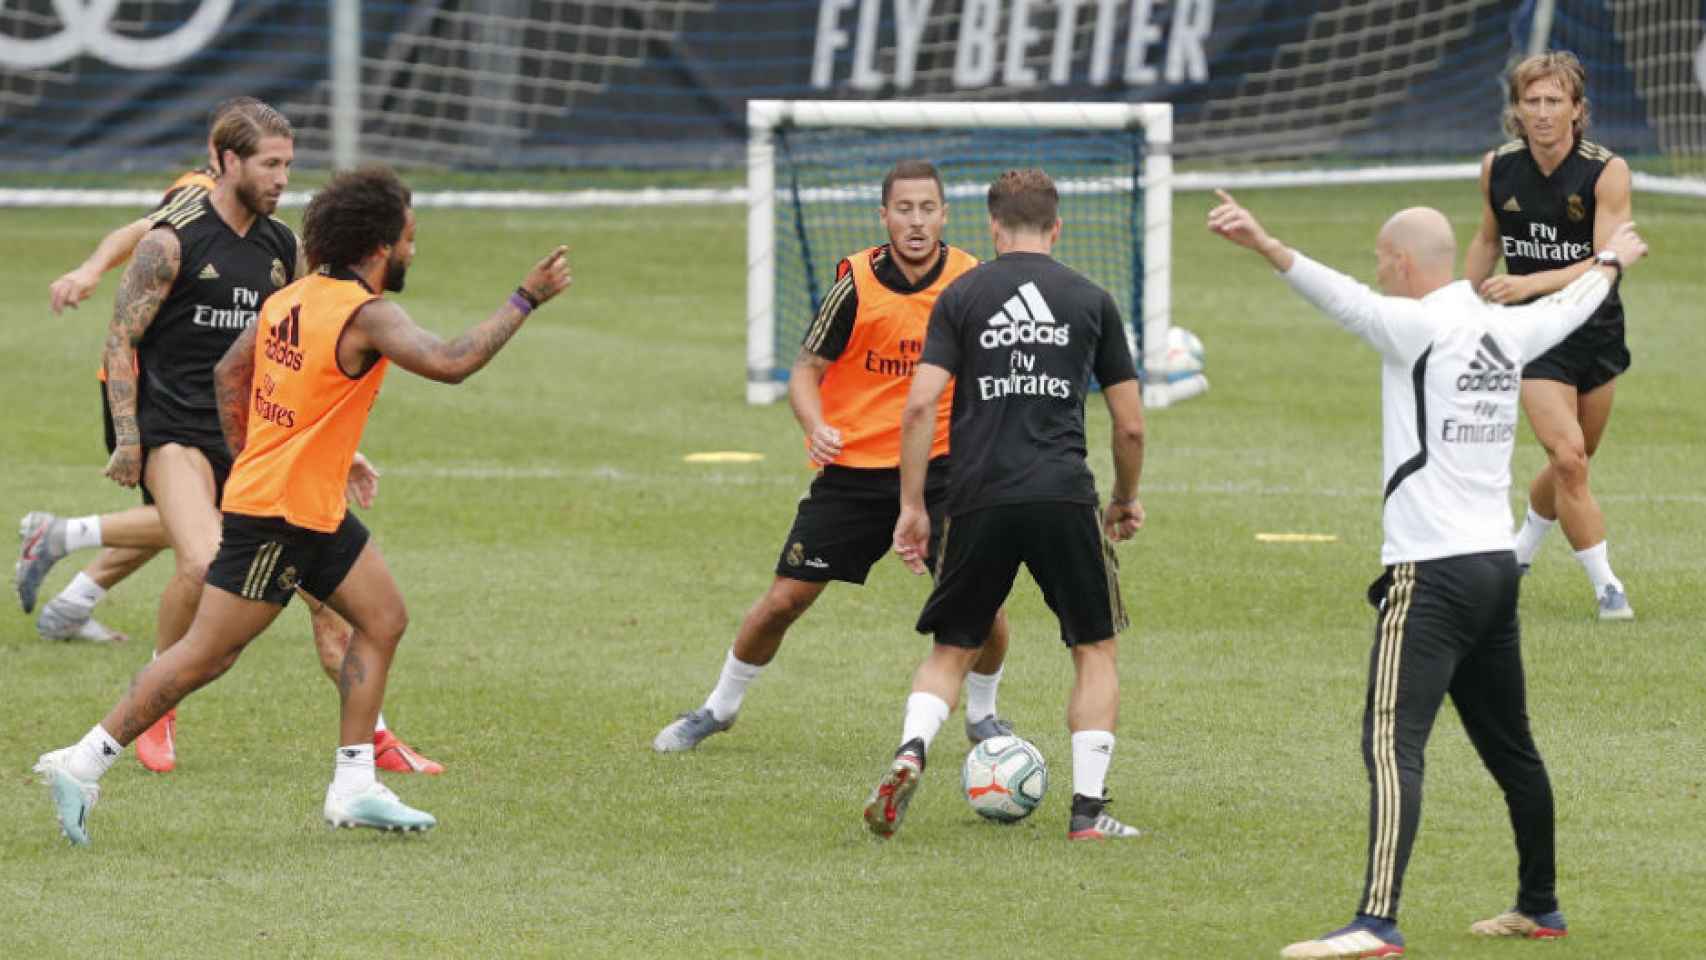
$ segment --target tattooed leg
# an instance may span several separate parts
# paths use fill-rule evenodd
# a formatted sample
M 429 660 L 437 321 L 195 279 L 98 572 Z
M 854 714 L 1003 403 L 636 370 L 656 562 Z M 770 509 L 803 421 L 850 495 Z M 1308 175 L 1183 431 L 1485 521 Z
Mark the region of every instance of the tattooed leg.
M 344 580 L 326 601 L 355 628 L 339 668 L 337 680 L 341 702 L 340 745 L 372 742 L 375 723 L 383 703 L 390 665 L 407 622 L 407 613 L 394 579 L 374 544 L 369 541 Z

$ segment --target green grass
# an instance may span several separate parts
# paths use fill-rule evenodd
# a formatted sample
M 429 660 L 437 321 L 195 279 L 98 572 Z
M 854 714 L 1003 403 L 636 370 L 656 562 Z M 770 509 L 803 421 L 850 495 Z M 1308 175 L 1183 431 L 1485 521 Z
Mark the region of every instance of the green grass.
M 291 609 L 230 673 L 181 708 L 179 772 L 159 778 L 127 758 L 104 780 L 89 851 L 66 848 L 27 769 L 39 751 L 73 741 L 97 721 L 146 657 L 165 560 L 113 591 L 100 616 L 139 638 L 112 648 L 43 643 L 19 613 L 1 618 L 0 937 L 6 956 L 761 956 L 1008 953 L 1119 958 L 1260 957 L 1345 920 L 1362 881 L 1367 797 L 1357 738 L 1372 617 L 1361 592 L 1378 570 L 1380 459 L 1377 359 L 1295 298 L 1256 260 L 1201 231 L 1206 194 L 1177 201 L 1175 317 L 1207 343 L 1212 393 L 1153 416 L 1144 492 L 1150 527 L 1122 550 L 1124 591 L 1135 625 L 1122 641 L 1123 726 L 1110 781 L 1116 814 L 1152 832 L 1135 844 L 1088 848 L 1063 841 L 1071 767 L 1062 710 L 1072 671 L 1035 586 L 1023 577 L 1009 607 L 1015 632 L 1001 708 L 1054 761 L 1056 785 L 1036 817 L 1008 829 L 979 823 L 956 795 L 960 717 L 952 718 L 903 832 L 886 845 L 865 834 L 857 810 L 895 743 L 910 671 L 927 647 L 910 629 L 926 586 L 886 560 L 866 587 L 829 590 L 754 689 L 735 729 L 690 756 L 653 756 L 649 737 L 708 691 L 742 611 L 763 590 L 807 473 L 789 412 L 743 405 L 743 211 L 732 208 L 555 212 L 427 212 L 404 304 L 421 322 L 448 334 L 487 314 L 550 243 L 572 243 L 577 282 L 478 377 L 455 389 L 392 373 L 363 447 L 385 471 L 379 503 L 365 515 L 408 596 L 413 621 L 393 674 L 387 716 L 403 735 L 450 767 L 441 779 L 387 778 L 406 800 L 438 815 L 442 827 L 418 839 L 327 831 L 318 818 L 336 733 L 336 696 L 314 662 L 304 613 Z M 1464 928 L 1513 900 L 1514 856 L 1502 802 L 1448 709 L 1432 738 L 1424 820 L 1407 880 L 1402 921 L 1415 957 L 1682 957 L 1697 954 L 1706 889 L 1706 700 L 1700 693 L 1699 557 L 1706 530 L 1699 460 L 1706 443 L 1706 390 L 1696 373 L 1706 278 L 1698 268 L 1699 204 L 1637 198 L 1655 258 L 1631 271 L 1626 290 L 1634 361 L 1593 476 L 1612 529 L 1613 559 L 1642 618 L 1629 626 L 1595 625 L 1586 580 L 1556 534 L 1523 589 L 1532 721 L 1558 791 L 1560 890 L 1574 932 L 1554 947 L 1472 942 Z M 76 314 L 55 321 L 43 307 L 46 287 L 123 212 L 2 210 L 0 385 L 0 516 L 119 509 L 134 499 L 103 479 L 93 371 L 114 284 Z M 1473 190 L 1450 183 L 1244 195 L 1280 237 L 1371 280 L 1373 233 L 1391 209 L 1420 202 L 1443 207 L 1466 235 L 1476 214 Z M 698 466 L 680 458 L 707 448 L 761 451 L 758 464 Z M 1332 532 L 1333 545 L 1261 545 L 1261 531 Z M 1106 484 L 1106 416 L 1091 402 L 1093 460 Z M 1514 469 L 1519 490 L 1544 460 L 1525 432 Z

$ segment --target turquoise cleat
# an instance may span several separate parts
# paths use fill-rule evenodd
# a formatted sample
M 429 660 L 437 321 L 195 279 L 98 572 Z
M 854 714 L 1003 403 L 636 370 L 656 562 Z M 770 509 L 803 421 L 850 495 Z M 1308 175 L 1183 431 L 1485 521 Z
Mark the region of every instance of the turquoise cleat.
M 42 775 L 44 785 L 48 786 L 63 835 L 75 846 L 89 846 L 90 840 L 86 825 L 87 815 L 99 798 L 99 787 L 97 783 L 83 781 L 74 776 L 66 766 L 71 747 L 42 754 L 33 770 Z
M 340 796 L 329 785 L 323 810 L 324 819 L 332 827 L 363 827 L 396 832 L 418 832 L 430 829 L 438 823 L 432 815 L 412 808 L 401 802 L 393 792 L 376 781 L 366 789 L 349 796 Z

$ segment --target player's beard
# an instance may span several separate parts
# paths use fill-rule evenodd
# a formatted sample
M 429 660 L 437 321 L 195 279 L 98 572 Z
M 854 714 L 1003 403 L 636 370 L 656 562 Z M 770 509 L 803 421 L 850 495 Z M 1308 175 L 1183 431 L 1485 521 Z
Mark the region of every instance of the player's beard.
M 398 293 L 403 292 L 408 264 L 402 261 L 394 254 L 387 262 L 382 289 L 386 291 Z
M 257 216 L 269 216 L 276 210 L 278 202 L 278 195 L 270 195 L 254 184 L 246 180 L 239 183 L 237 191 L 237 196 L 241 204 L 252 213 Z

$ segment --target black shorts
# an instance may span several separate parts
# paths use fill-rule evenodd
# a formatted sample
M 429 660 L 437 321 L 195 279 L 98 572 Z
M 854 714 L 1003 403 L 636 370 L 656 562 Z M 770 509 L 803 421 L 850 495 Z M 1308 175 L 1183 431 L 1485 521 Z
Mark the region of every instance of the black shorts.
M 1524 379 L 1540 379 L 1561 382 L 1572 385 L 1582 394 L 1588 393 L 1606 384 L 1627 370 L 1631 364 L 1631 356 L 1626 344 L 1624 323 L 1600 326 L 1589 325 L 1581 327 L 1544 354 L 1525 365 L 1522 375 Z
M 863 585 L 871 568 L 890 550 L 899 510 L 899 469 L 857 469 L 830 465 L 817 475 L 800 505 L 775 567 L 776 576 L 808 582 L 841 581 Z M 932 460 L 926 482 L 926 502 L 932 521 L 927 563 L 933 563 L 944 519 L 940 511 L 946 491 L 947 459 Z
M 933 634 L 937 643 L 968 648 L 981 646 L 1009 593 L 1021 563 L 1027 567 L 1059 621 L 1061 641 L 1068 646 L 1093 643 L 1112 637 L 1128 625 L 1118 582 L 1118 561 L 1111 543 L 1103 536 L 1096 505 L 1055 501 L 998 505 L 955 516 L 944 527 L 941 559 L 935 568 L 935 586 L 915 626 L 919 632 Z
M 335 533 L 323 533 L 298 527 L 276 517 L 262 518 L 224 512 L 220 547 L 207 572 L 206 583 L 246 599 L 286 606 L 296 587 L 324 602 L 345 579 L 369 539 L 369 532 L 353 513 L 347 513 Z
M 211 443 L 201 438 L 164 438 L 150 437 L 145 440 L 142 461 L 142 469 L 145 477 L 147 459 L 150 451 L 159 446 L 172 443 L 198 450 L 203 454 L 210 466 L 215 486 L 214 506 L 218 506 L 223 501 L 223 492 L 234 463 L 230 449 L 223 442 Z M 144 504 L 152 504 L 156 502 L 144 481 L 139 484 L 143 492 Z

